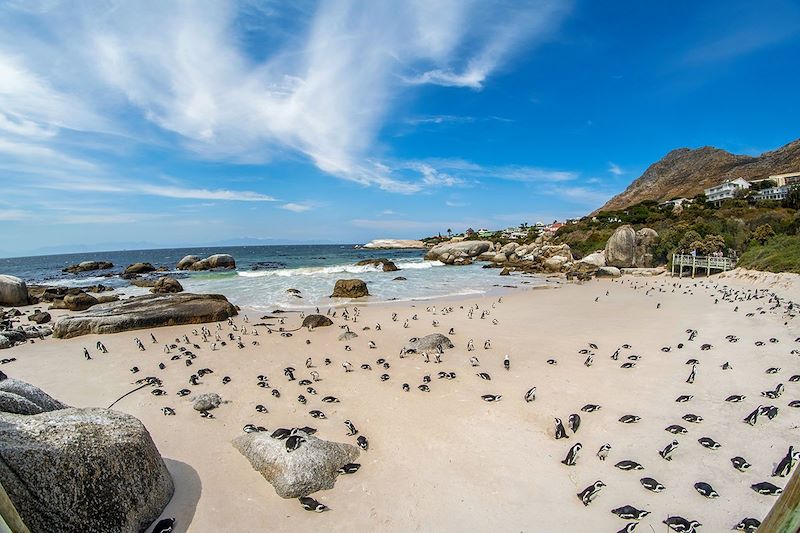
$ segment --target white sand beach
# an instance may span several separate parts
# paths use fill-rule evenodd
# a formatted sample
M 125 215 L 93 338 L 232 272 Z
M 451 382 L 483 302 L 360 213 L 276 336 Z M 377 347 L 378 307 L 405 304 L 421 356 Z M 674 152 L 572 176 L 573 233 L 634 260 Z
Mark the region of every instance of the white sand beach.
M 148 331 L 39 341 L 5 350 L 4 356 L 18 359 L 2 368 L 8 375 L 28 381 L 72 406 L 106 406 L 134 387 L 134 380 L 149 375 L 161 377 L 167 396 L 152 396 L 148 387 L 124 398 L 114 408 L 138 417 L 148 428 L 175 481 L 176 494 L 162 516 L 176 516 L 176 531 L 526 531 L 618 531 L 627 523 L 609 511 L 625 504 L 649 511 L 638 531 L 663 530 L 662 520 L 675 514 L 704 523 L 703 531 L 728 531 L 744 516 L 763 518 L 777 498 L 756 494 L 749 485 L 767 480 L 782 486 L 786 478 L 771 478 L 773 467 L 797 441 L 800 411 L 786 406 L 800 396 L 800 382 L 788 382 L 800 369 L 797 323 L 762 299 L 734 303 L 722 300 L 718 291 L 724 283 L 746 292 L 771 282 L 730 276 L 705 279 L 627 278 L 564 285 L 549 289 L 523 289 L 501 297 L 359 306 L 358 322 L 341 319 L 341 305 L 333 327 L 297 331 L 288 338 L 259 327 L 260 335 L 243 335 L 244 350 L 231 343 L 215 351 L 203 344 L 191 368 L 164 355 L 163 345 L 187 334 L 194 343 L 193 325 L 152 329 L 160 344 L 151 344 Z M 339 476 L 334 489 L 313 495 L 332 510 L 321 514 L 305 512 L 296 500 L 282 499 L 230 442 L 250 422 L 270 429 L 308 425 L 317 428 L 320 439 L 356 443 L 347 435 L 343 420 L 350 419 L 370 441 L 357 474 Z M 213 369 L 191 393 L 218 392 L 226 403 L 214 411 L 215 419 L 202 419 L 176 391 L 189 386 L 187 378 L 201 366 Z M 421 355 L 398 357 L 406 340 L 435 332 L 448 333 L 456 348 L 446 351 L 441 364 L 423 362 Z M 305 407 L 295 399 L 305 389 L 283 377 L 283 367 L 295 366 L 298 379 L 308 377 L 305 359 L 310 356 L 322 379 Z M 580 429 L 568 439 L 554 439 L 554 417 L 566 421 L 572 412 L 581 415 Z M 752 427 L 741 420 L 762 404 L 776 405 L 780 412 L 773 421 L 763 417 Z M 588 507 L 575 494 L 599 479 L 607 485 Z M 251 331 L 260 318 L 244 309 L 233 322 Z M 692 487 L 700 480 L 711 484 L 721 496 L 708 500 Z M 560 463 L 576 441 L 584 446 L 574 467 Z M 659 494 L 644 490 L 639 480 L 647 475 L 667 487 Z M 742 455 L 753 465 L 745 474 L 732 468 L 730 458 Z M 657 453 L 674 438 L 680 442 L 669 463 Z M 635 460 L 645 469 L 625 472 L 613 466 L 621 460 Z M 282 397 L 256 386 L 258 374 L 265 374 Z M 772 283 L 778 295 L 797 294 L 797 284 Z M 760 395 L 783 382 L 786 392 L 774 401 Z M 347 342 L 336 340 L 345 324 L 360 336 Z M 287 313 L 284 328 L 293 330 L 301 323 L 299 313 Z M 718 450 L 705 449 L 697 441 L 709 436 L 722 445 Z M 686 383 L 692 357 L 699 360 L 695 383 Z M 663 429 L 672 424 L 682 424 L 689 432 L 674 436 Z M 605 442 L 612 446 L 606 462 L 594 455 Z M 637 424 L 623 424 L 617 420 L 628 413 L 642 417 Z M 430 393 L 417 390 L 425 375 L 431 376 Z M 702 423 L 689 423 L 680 418 L 687 413 L 701 415 Z M 527 404 L 522 395 L 535 385 L 536 400 Z M 99 339 L 110 349 L 105 356 L 92 348 Z M 456 372 L 456 380 L 437 379 L 438 371 Z M 747 395 L 740 404 L 723 401 L 731 394 Z M 502 394 L 500 402 L 483 402 L 483 394 Z M 311 419 L 311 408 L 326 412 L 326 420 Z M 321 404 L 323 395 L 336 395 L 341 403 Z M 587 367 L 581 350 L 589 350 L 595 362 Z M 585 404 L 601 405 L 599 412 L 580 411 Z M 138 351 L 133 338 L 145 340 L 146 352 Z M 174 407 L 177 416 L 163 416 L 163 406 Z M 346 374 L 340 363 L 351 361 L 355 371 Z M 254 411 L 259 402 L 269 407 L 267 415 Z M 683 393 L 694 397 L 684 404 L 674 401 Z M 503 370 L 503 356 L 510 355 L 510 371 Z M 388 371 L 375 363 L 379 357 L 388 360 Z M 470 367 L 469 357 L 479 357 L 480 367 Z M 698 331 L 695 340 L 687 341 L 689 328 Z M 768 367 L 780 367 L 778 374 L 765 374 Z M 489 373 L 491 381 L 478 378 L 477 372 Z M 468 340 L 474 340 L 475 351 L 467 352 Z M 84 345 L 94 357 L 84 360 Z

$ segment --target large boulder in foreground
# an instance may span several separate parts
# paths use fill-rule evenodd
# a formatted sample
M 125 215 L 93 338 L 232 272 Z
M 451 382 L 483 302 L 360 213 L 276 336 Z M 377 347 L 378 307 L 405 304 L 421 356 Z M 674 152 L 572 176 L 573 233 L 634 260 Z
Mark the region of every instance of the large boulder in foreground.
M 228 254 L 215 254 L 191 264 L 188 268 L 195 271 L 208 270 L 220 268 L 229 269 L 234 269 L 236 265 L 234 258 Z
M 337 280 L 331 297 L 354 298 L 358 298 L 366 296 L 369 296 L 369 294 L 366 282 L 358 279 L 346 279 L 342 280 Z
M 161 457 L 149 434 L 141 422 L 132 416 L 111 410 L 95 408 L 83 409 L 67 407 L 32 385 L 15 379 L 1 379 L 0 395 L 4 400 L 0 409 L 0 481 L 23 521 L 31 531 L 56 531 L 65 533 L 143 531 L 158 517 L 171 499 L 174 489 L 173 482 Z M 7 411 L 15 406 L 30 409 L 32 405 L 38 412 L 30 414 Z
M 444 349 L 449 349 L 454 348 L 454 345 L 448 337 L 442 334 L 434 333 L 425 336 L 421 338 L 411 338 L 408 343 L 406 343 L 403 349 L 406 353 L 417 353 L 425 351 L 435 351 L 440 345 Z
M 312 314 L 305 317 L 302 323 L 302 327 L 313 328 L 330 326 L 334 324 L 331 319 L 324 315 L 316 314 Z
M 488 241 L 462 241 L 458 242 L 446 242 L 435 246 L 426 253 L 425 260 L 438 260 L 446 264 L 456 264 L 463 263 L 467 260 L 471 259 L 487 252 L 493 248 L 492 242 Z
M 356 461 L 360 454 L 359 449 L 353 445 L 322 440 L 314 436 L 299 432 L 307 440 L 297 449 L 288 453 L 284 440 L 273 439 L 267 432 L 257 432 L 241 435 L 233 440 L 232 445 L 249 460 L 254 469 L 260 473 L 272 485 L 278 495 L 284 498 L 295 498 L 309 495 L 315 492 L 333 488 L 338 474 L 338 469 L 345 465 Z
M 50 396 L 40 389 L 26 382 L 12 378 L 8 378 L 0 371 L 0 412 L 12 414 L 20 414 L 25 415 L 42 413 L 67 408 L 68 406 Z
M 80 315 L 63 317 L 57 321 L 54 330 L 54 338 L 70 338 L 87 334 L 102 334 L 148 328 L 187 324 L 196 324 L 221 321 L 237 314 L 236 308 L 222 295 L 182 293 L 178 294 L 152 294 L 135 297 L 120 301 L 97 305 L 89 311 Z
M 21 279 L 17 277 L 8 275 L 0 275 L 0 305 L 11 306 L 22 306 L 28 304 L 28 291 L 25 282 Z
M 173 482 L 157 449 L 145 427 L 135 417 L 111 410 L 67 408 L 33 415 L 0 414 L 0 480 L 24 522 L 32 531 L 89 532 L 143 531 L 158 517 L 169 502 L 174 491 Z
M 647 227 L 636 232 L 629 224 L 618 227 L 606 243 L 605 252 L 606 265 L 619 268 L 648 267 L 653 265 L 652 247 L 658 239 L 658 233 Z
M 184 290 L 181 284 L 174 278 L 167 276 L 163 276 L 157 280 L 151 289 L 151 293 L 178 293 Z

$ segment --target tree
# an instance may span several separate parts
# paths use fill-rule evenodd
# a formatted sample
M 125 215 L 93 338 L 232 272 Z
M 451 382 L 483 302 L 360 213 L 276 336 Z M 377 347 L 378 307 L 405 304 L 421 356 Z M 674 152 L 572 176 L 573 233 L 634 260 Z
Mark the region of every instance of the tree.
M 720 235 L 713 234 L 711 235 L 707 235 L 703 242 L 703 253 L 709 254 L 715 252 L 720 251 L 725 248 L 725 242 L 724 238 Z
M 776 235 L 773 229 L 770 224 L 762 224 L 756 228 L 753 234 L 753 238 L 761 244 L 763 245 L 765 242 Z
M 784 201 L 784 205 L 789 208 L 794 209 L 800 209 L 800 186 L 793 186 L 789 191 L 786 200 Z
M 449 228 L 447 230 L 448 237 L 450 237 L 452 234 L 452 230 L 453 229 Z

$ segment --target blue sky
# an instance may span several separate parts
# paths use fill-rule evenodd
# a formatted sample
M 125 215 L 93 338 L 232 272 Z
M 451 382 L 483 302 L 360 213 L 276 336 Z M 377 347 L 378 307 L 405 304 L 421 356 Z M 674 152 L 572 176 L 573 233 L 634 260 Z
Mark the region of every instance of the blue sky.
M 242 237 L 304 241 L 360 242 L 381 237 L 411 238 L 451 229 L 545 221 L 586 214 L 623 189 L 650 164 L 675 147 L 711 145 L 755 156 L 799 137 L 800 5 L 795 1 L 736 2 L 536 1 L 277 2 L 12 0 L 0 6 L 0 252 L 14 255 L 57 245 L 143 242 L 163 246 L 207 243 Z

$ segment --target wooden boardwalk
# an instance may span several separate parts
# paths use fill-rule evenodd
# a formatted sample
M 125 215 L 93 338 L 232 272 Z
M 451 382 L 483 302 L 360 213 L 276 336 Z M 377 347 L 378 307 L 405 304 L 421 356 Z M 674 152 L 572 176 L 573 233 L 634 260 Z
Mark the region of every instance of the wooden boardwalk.
M 684 268 L 687 267 L 691 268 L 691 275 L 693 279 L 697 270 L 706 270 L 706 275 L 710 275 L 714 270 L 725 271 L 731 270 L 735 266 L 735 262 L 731 258 L 725 257 L 697 256 L 688 254 L 673 254 L 672 262 L 671 275 L 674 276 L 677 267 L 679 277 L 682 277 Z

